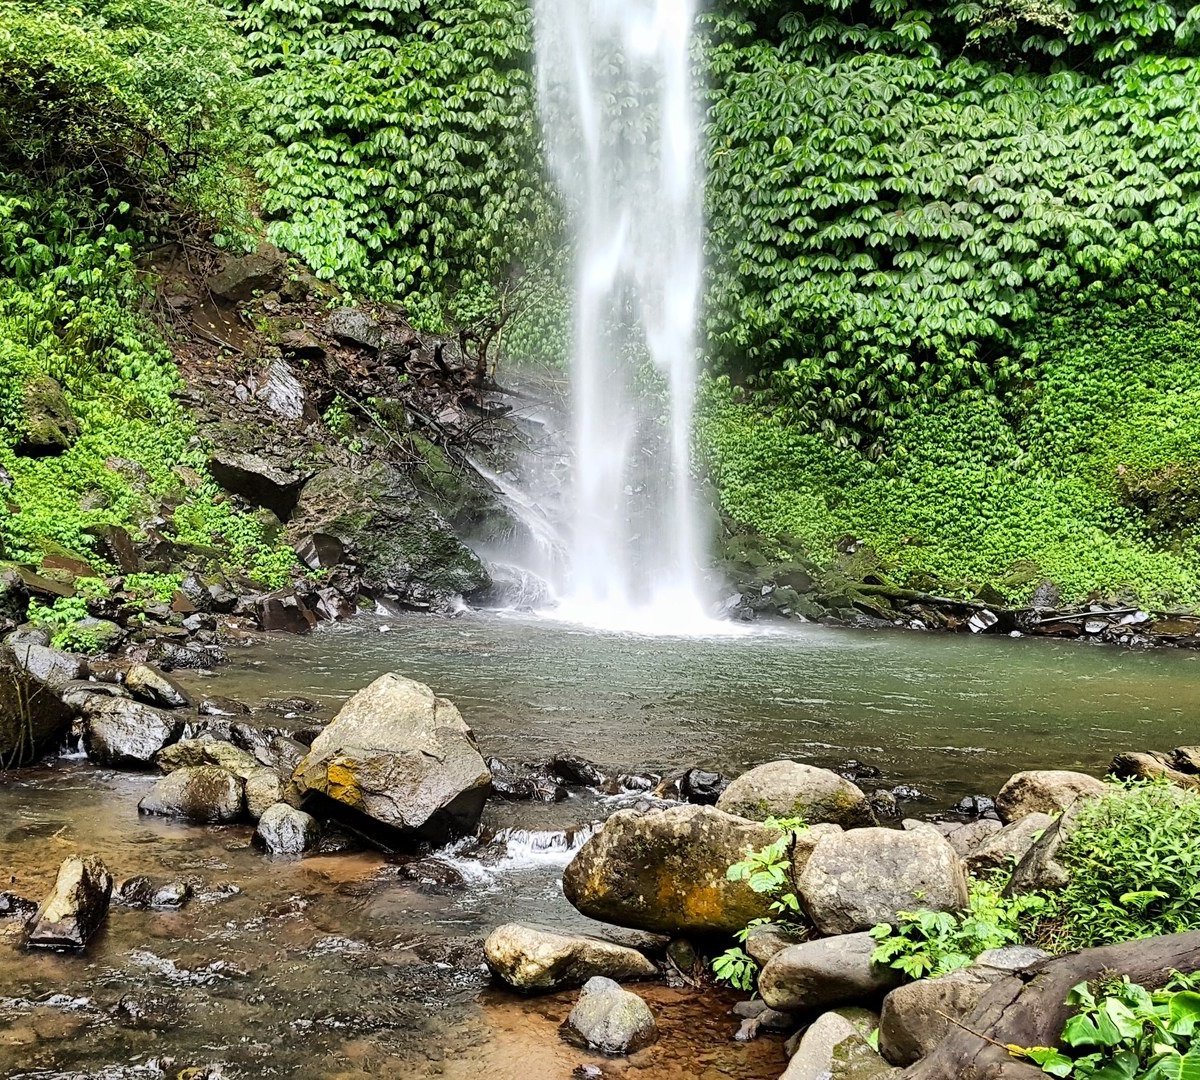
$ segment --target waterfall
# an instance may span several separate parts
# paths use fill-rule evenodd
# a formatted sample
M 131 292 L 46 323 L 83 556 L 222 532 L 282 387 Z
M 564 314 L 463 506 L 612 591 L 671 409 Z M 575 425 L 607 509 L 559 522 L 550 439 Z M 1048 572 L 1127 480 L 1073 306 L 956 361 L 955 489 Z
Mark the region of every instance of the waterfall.
M 574 338 L 571 360 L 574 455 L 567 568 L 559 613 L 595 625 L 647 631 L 693 630 L 708 621 L 701 586 L 702 541 L 690 462 L 696 371 L 696 326 L 701 289 L 703 232 L 698 112 L 690 52 L 697 0 L 534 0 L 539 98 L 548 157 L 569 217 L 574 245 Z

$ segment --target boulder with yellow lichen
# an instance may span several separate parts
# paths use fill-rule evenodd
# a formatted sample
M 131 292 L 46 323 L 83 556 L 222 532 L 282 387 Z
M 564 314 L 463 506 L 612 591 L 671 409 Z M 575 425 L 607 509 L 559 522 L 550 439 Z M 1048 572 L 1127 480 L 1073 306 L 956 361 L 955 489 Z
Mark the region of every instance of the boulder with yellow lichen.
M 386 674 L 352 697 L 316 740 L 295 770 L 294 780 L 300 792 L 360 820 L 362 824 L 379 826 L 390 837 L 438 842 L 475 831 L 490 785 L 490 773 L 476 746 L 472 732 L 452 702 L 436 696 L 429 687 L 395 674 Z
M 728 866 L 745 858 L 748 850 L 760 850 L 779 838 L 780 830 L 705 806 L 688 805 L 644 813 L 629 809 L 612 815 L 601 830 L 579 852 L 563 873 L 563 889 L 568 900 L 582 913 L 597 920 L 648 931 L 668 933 L 729 934 L 770 913 L 770 896 L 754 892 L 746 882 L 727 880 Z M 796 843 L 810 843 L 799 833 Z

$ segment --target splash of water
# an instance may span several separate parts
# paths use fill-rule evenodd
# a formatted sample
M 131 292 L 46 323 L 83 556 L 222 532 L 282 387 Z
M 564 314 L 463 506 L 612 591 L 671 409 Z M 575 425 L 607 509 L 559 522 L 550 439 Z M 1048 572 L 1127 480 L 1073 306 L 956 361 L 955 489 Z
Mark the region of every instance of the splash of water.
M 539 96 L 548 154 L 571 221 L 575 251 L 575 329 L 572 359 L 574 466 L 568 565 L 558 617 L 604 627 L 645 632 L 693 632 L 710 623 L 701 585 L 702 538 L 691 472 L 690 450 L 697 372 L 695 331 L 701 287 L 703 229 L 696 98 L 690 53 L 697 0 L 535 0 Z

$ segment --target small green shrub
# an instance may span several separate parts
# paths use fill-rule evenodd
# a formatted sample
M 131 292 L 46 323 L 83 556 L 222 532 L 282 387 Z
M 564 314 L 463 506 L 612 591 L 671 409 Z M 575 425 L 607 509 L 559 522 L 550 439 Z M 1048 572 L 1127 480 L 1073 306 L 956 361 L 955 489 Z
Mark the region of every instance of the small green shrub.
M 983 952 L 1020 942 L 1046 906 L 1045 898 L 1035 895 L 1006 899 L 1002 894 L 1003 879 L 973 879 L 968 911 L 957 913 L 922 910 L 900 913 L 896 924 L 879 924 L 870 932 L 877 942 L 872 961 L 898 969 L 912 979 L 941 976 L 968 966 Z
M 802 914 L 798 898 L 790 888 L 791 848 L 795 833 L 807 828 L 800 818 L 779 819 L 769 816 L 763 824 L 781 830 L 781 836 L 763 849 L 747 851 L 746 857 L 728 868 L 726 875 L 728 881 L 745 881 L 754 892 L 772 896 L 772 918 L 756 920 L 735 935 L 743 944 L 752 929 L 769 923 L 777 925 L 788 931 L 803 931 L 799 920 Z M 752 990 L 758 970 L 757 962 L 741 947 L 733 947 L 713 960 L 712 967 L 717 980 L 742 991 Z
M 1067 1003 L 1079 1009 L 1067 1022 L 1061 1037 L 1062 1049 L 1046 1047 L 1023 1048 L 1014 1046 L 1008 1048 L 1012 1056 L 1033 1061 L 1048 1075 L 1083 1080 L 1193 1080 L 1200 1075 L 1200 993 L 1195 992 L 1194 980 L 1177 977 L 1163 991 L 1153 992 L 1126 979 L 1103 986 L 1098 998 L 1085 982 L 1072 989 Z
M 1045 925 L 1046 941 L 1057 950 L 1069 950 L 1200 929 L 1200 794 L 1160 782 L 1119 787 L 1081 809 L 1075 828 L 1060 850 L 1059 859 L 1071 876 L 1067 885 L 1054 893 Z

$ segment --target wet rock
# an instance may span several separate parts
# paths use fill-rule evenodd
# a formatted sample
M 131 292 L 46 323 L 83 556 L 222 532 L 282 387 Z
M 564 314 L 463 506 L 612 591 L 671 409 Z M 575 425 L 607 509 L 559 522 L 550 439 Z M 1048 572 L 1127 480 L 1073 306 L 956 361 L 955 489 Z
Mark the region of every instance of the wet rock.
M 599 789 L 607 783 L 608 778 L 598 766 L 584 758 L 567 754 L 558 754 L 550 762 L 550 771 L 567 785 L 589 787 Z
M 331 313 L 326 322 L 326 328 L 330 334 L 341 342 L 377 351 L 382 348 L 384 339 L 383 329 L 379 322 L 363 310 L 356 308 L 340 308 Z
M 271 510 L 281 520 L 287 521 L 295 509 L 301 492 L 312 473 L 299 471 L 289 463 L 271 460 L 261 455 L 218 449 L 209 458 L 209 470 L 222 488 L 242 497 L 254 505 Z
M 1101 781 L 1089 775 L 1076 772 L 1057 770 L 1041 770 L 1018 773 L 1005 784 L 996 799 L 996 808 L 1002 820 L 1007 824 L 1031 813 L 1057 814 L 1063 812 L 1079 799 L 1091 799 L 1103 795 L 1107 789 Z
M 229 698 L 215 696 L 202 699 L 198 707 L 199 716 L 222 716 L 227 717 L 249 714 L 251 710 L 248 706 L 241 702 Z
M 28 764 L 61 743 L 71 725 L 72 711 L 53 689 L 34 679 L 16 663 L 12 653 L 6 648 L 0 648 L 0 769 Z
M 528 801 L 550 803 L 565 800 L 568 796 L 566 789 L 553 778 L 546 773 L 528 769 L 518 769 L 508 765 L 500 759 L 492 757 L 485 762 L 492 776 L 493 793 L 501 798 L 512 801 Z
M 892 1067 L 875 1051 L 864 1037 L 856 1034 L 841 1041 L 833 1050 L 829 1080 L 900 1080 L 904 1075 L 904 1071 Z
M 732 781 L 717 801 L 718 809 L 755 820 L 773 817 L 783 819 L 799 817 L 808 824 L 833 823 L 848 828 L 874 825 L 875 820 L 867 799 L 861 789 L 835 772 L 787 760 L 761 765 Z
M 134 909 L 168 910 L 177 910 L 183 907 L 193 895 L 193 889 L 190 884 L 180 881 L 174 881 L 156 884 L 143 875 L 123 880 L 117 885 L 112 896 L 112 904 Z
M 294 779 L 301 793 L 318 794 L 402 836 L 435 841 L 475 832 L 490 785 L 490 775 L 467 725 L 451 701 L 437 697 L 427 686 L 389 673 L 355 695 L 316 739 L 307 755 L 297 768 Z
M 165 674 L 148 664 L 135 664 L 127 671 L 124 686 L 134 698 L 147 704 L 167 709 L 185 708 L 191 706 L 192 702 L 188 694 L 173 680 Z
M 966 796 L 956 804 L 955 811 L 960 814 L 967 817 L 981 817 L 995 812 L 996 808 L 994 800 L 987 796 L 980 795 Z
M 84 746 L 89 759 L 99 764 L 115 767 L 149 767 L 157 753 L 180 736 L 184 720 L 179 716 L 130 700 L 93 695 L 82 704 L 81 713 L 83 722 Z
M 12 892 L 0 892 L 0 920 L 12 919 L 27 922 L 36 914 L 39 905 L 35 902 L 22 897 Z
M 586 982 L 578 1002 L 562 1027 L 563 1038 L 572 1044 L 612 1056 L 631 1054 L 653 1043 L 657 1038 L 657 1025 L 649 1006 L 637 995 L 623 989 L 610 979 L 597 977 Z
M 632 810 L 612 814 L 600 832 L 581 849 L 563 873 L 563 889 L 567 899 L 585 915 L 603 921 L 656 932 L 732 934 L 750 922 L 769 915 L 769 899 L 742 882 L 730 882 L 726 877 L 727 867 L 745 857 L 746 850 L 763 848 L 779 837 L 779 831 L 708 807 L 684 805 L 645 814 Z
M 581 986 L 596 975 L 618 980 L 654 978 L 657 968 L 638 951 L 598 938 L 580 935 L 566 935 L 517 924 L 508 924 L 495 929 L 484 944 L 485 959 L 492 974 L 513 988 L 524 991 L 547 991 L 569 986 Z
M 898 912 L 920 907 L 936 911 L 957 911 L 968 906 L 966 867 L 950 845 L 933 830 L 899 831 L 873 827 L 825 836 L 817 843 L 797 879 L 797 893 L 806 912 L 822 934 L 848 934 L 868 929 L 879 923 L 895 921 Z
M 1054 818 L 1047 814 L 1034 812 L 1019 818 L 1011 824 L 1004 827 L 983 842 L 966 856 L 967 867 L 973 874 L 982 874 L 992 870 L 1011 869 L 1016 866 L 1042 834 L 1054 823 Z
M 83 949 L 106 918 L 114 882 L 104 863 L 95 855 L 85 857 L 71 856 L 61 864 L 54 889 L 38 908 L 27 942 L 30 948 Z
M 954 1019 L 963 1020 L 971 1013 L 993 981 L 972 970 L 962 970 L 939 978 L 919 980 L 891 991 L 884 1000 L 880 1024 L 879 1048 L 884 1058 L 893 1065 L 904 1066 L 911 1065 L 934 1050 L 952 1031 Z
M 1182 772 L 1190 774 L 1200 774 L 1200 746 L 1177 747 L 1170 755 L 1172 767 Z
M 176 817 L 196 823 L 223 824 L 238 820 L 242 815 L 244 807 L 244 782 L 223 769 L 212 766 L 181 767 L 163 777 L 139 803 L 139 812 L 150 815 Z
M 24 396 L 24 413 L 14 449 L 18 455 L 28 457 L 47 457 L 61 455 L 73 445 L 79 434 L 79 425 L 60 384 L 47 375 L 34 377 L 26 386 Z
M 250 300 L 257 294 L 277 289 L 282 281 L 285 268 L 284 256 L 277 249 L 264 244 L 257 252 L 244 256 L 227 258 L 219 271 L 207 280 L 206 287 L 214 297 L 233 302 L 242 302 Z
M 318 624 L 317 616 L 292 589 L 284 589 L 260 599 L 257 604 L 257 621 L 262 630 L 270 632 L 279 632 L 301 635 L 311 632 Z
M 799 1012 L 870 1000 L 899 985 L 904 977 L 895 969 L 875 964 L 871 959 L 877 944 L 868 932 L 812 940 L 786 948 L 771 958 L 759 975 L 759 993 L 770 1007 L 784 1011 Z
M 335 536 L 320 532 L 314 532 L 298 542 L 295 547 L 296 555 L 310 570 L 334 569 L 341 564 L 345 556 L 344 544 Z
M 245 778 L 245 795 L 247 816 L 253 821 L 258 821 L 269 807 L 284 800 L 285 789 L 278 773 L 269 768 L 262 767 L 252 770 Z
M 268 854 L 284 856 L 299 856 L 317 847 L 320 840 L 320 824 L 310 815 L 283 803 L 277 803 L 262 813 L 255 835 L 255 843 L 264 848 Z
M 719 773 L 694 768 L 667 777 L 655 788 L 654 793 L 658 798 L 675 799 L 700 805 L 715 805 L 730 782 Z
M 155 763 L 164 774 L 170 774 L 182 768 L 206 766 L 215 766 L 245 781 L 252 775 L 264 768 L 253 755 L 229 743 L 205 736 L 193 739 L 184 739 L 165 748 L 155 756 Z
M 827 1080 L 831 1073 L 835 1047 L 853 1036 L 867 1037 L 874 1031 L 879 1019 L 877 1014 L 867 1009 L 848 1007 L 822 1014 L 806 1030 L 781 1080 Z

